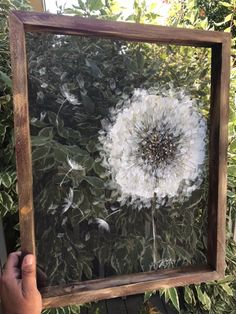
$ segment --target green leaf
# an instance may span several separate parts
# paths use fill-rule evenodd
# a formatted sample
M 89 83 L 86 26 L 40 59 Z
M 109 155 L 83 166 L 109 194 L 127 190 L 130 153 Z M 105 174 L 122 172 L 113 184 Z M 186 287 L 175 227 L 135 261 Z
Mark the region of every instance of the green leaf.
M 202 304 L 206 310 L 210 310 L 211 306 L 211 300 L 205 291 L 204 293 L 203 293 L 200 287 L 201 286 L 195 286 L 195 288 L 197 292 L 198 299 Z
M 75 145 L 71 146 L 67 146 L 66 145 L 62 146 L 63 151 L 64 149 L 68 151 L 71 154 L 69 155 L 76 156 L 80 156 L 89 157 L 89 153 L 85 150 L 84 150 L 79 147 Z
M 89 183 L 89 184 L 95 188 L 99 189 L 103 189 L 104 187 L 104 182 L 100 179 L 97 177 L 91 176 L 87 176 L 82 179 L 84 180 Z
M 90 140 L 92 141 L 88 141 L 90 142 L 86 145 L 86 149 L 91 153 L 98 151 L 98 149 L 96 143 L 97 142 Z
M 209 311 L 211 308 L 211 300 L 209 296 L 208 296 L 206 292 L 204 292 L 205 305 L 204 308 Z
M 68 134 L 70 138 L 76 139 L 78 142 L 78 140 L 81 136 L 81 133 L 78 131 L 71 128 L 67 127 Z
M 223 290 L 228 294 L 226 295 L 233 296 L 234 294 L 234 293 L 232 289 L 229 285 L 228 283 L 224 283 L 226 284 L 222 284 L 220 285 Z
M 232 4 L 227 2 L 221 1 L 218 3 L 221 4 L 221 5 L 229 8 L 233 8 Z
M 11 196 L 4 191 L 3 190 L 0 194 L 0 201 L 1 199 L 0 206 L 0 210 L 1 216 L 3 216 L 8 212 L 12 210 L 14 203 Z
M 230 151 L 235 151 L 236 149 L 236 139 L 234 139 L 230 144 Z
M 0 79 L 4 82 L 7 87 L 12 88 L 12 82 L 8 75 L 0 70 Z
M 143 71 L 144 63 L 144 58 L 143 53 L 141 53 L 138 49 L 136 52 L 137 65 L 138 65 L 139 72 L 142 72 Z
M 80 190 L 74 190 L 74 202 L 77 206 L 81 205 L 84 199 L 84 195 L 82 191 Z
M 151 297 L 152 296 L 156 294 L 156 290 L 152 290 L 154 291 L 145 292 L 144 297 L 144 303 L 148 301 Z
M 69 136 L 69 130 L 68 132 L 67 128 L 63 127 L 59 125 L 58 126 L 57 130 L 59 135 L 64 138 L 68 138 Z
M 41 171 L 45 171 L 44 172 L 54 167 L 55 163 L 55 159 L 51 157 L 44 159 L 42 164 L 40 164 L 37 168 L 37 170 Z
M 96 173 L 99 177 L 104 178 L 105 176 L 106 169 L 103 167 L 102 167 L 100 162 L 95 162 L 93 166 L 93 168 Z
M 100 69 L 96 64 L 95 62 L 91 60 L 86 58 L 85 62 L 87 67 L 90 67 L 92 71 L 92 75 L 97 78 L 102 78 L 103 76 L 103 75 Z
M 9 173 L 5 172 L 6 173 L 1 174 L 0 179 L 1 179 L 1 183 L 7 188 L 8 188 L 10 187 L 12 183 L 11 176 L 10 177 Z
M 0 143 L 4 143 L 3 142 L 5 138 L 7 127 L 8 126 L 0 124 Z
M 49 142 L 50 140 L 50 138 L 49 137 L 41 136 L 31 136 L 31 145 L 34 146 L 43 146 Z
M 236 177 L 236 165 L 232 165 L 228 166 L 228 175 L 231 176 Z
M 80 10 L 73 8 L 75 9 L 69 8 L 65 8 L 64 11 L 64 13 L 71 14 L 78 16 L 83 16 L 83 13 L 79 11 Z
M 57 126 L 58 124 L 58 118 L 56 114 L 54 112 L 48 111 L 47 113 L 49 121 L 53 126 Z
M 87 158 L 82 162 L 82 166 L 86 169 L 87 172 L 92 169 L 94 163 L 94 159 L 92 158 Z
M 95 110 L 95 105 L 92 99 L 87 95 L 85 95 L 81 94 L 82 100 L 82 101 L 84 108 L 87 113 L 93 114 Z
M 103 2 L 100 0 L 87 0 L 88 6 L 90 11 L 94 11 L 102 9 L 103 6 Z
M 168 302 L 170 297 L 169 296 L 168 288 L 162 288 L 164 289 L 160 289 L 160 294 L 161 296 L 164 295 L 166 304 Z
M 192 304 L 192 290 L 187 286 L 185 287 L 184 288 L 184 298 L 186 302 L 186 303 L 191 304 Z
M 67 152 L 63 150 L 56 147 L 53 147 L 53 150 L 55 158 L 58 162 L 65 162 L 67 157 Z
M 39 133 L 37 134 L 41 137 L 45 137 L 49 139 L 52 139 L 53 137 L 53 127 L 46 127 L 42 129 L 41 129 Z
M 85 88 L 84 87 L 84 80 L 82 74 L 78 74 L 78 76 L 76 78 L 80 88 L 81 89 Z
M 168 290 L 169 298 L 176 309 L 176 310 L 180 311 L 179 303 L 179 299 L 178 294 L 176 288 L 169 288 Z
M 225 17 L 224 22 L 227 22 L 231 20 L 233 16 L 233 14 L 231 13 Z
M 42 146 L 44 147 L 35 148 L 37 149 L 33 150 L 32 154 L 32 158 L 33 162 L 36 162 L 34 161 L 39 160 L 46 157 L 49 153 L 50 149 L 50 146 Z
M 92 271 L 90 266 L 86 264 L 83 264 L 83 271 L 85 275 L 88 279 L 91 279 L 92 277 Z

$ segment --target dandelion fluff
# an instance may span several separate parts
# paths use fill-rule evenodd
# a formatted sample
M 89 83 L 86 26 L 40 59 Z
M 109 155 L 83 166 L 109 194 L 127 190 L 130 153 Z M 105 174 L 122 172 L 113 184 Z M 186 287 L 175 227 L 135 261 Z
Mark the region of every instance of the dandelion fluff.
M 202 170 L 205 158 L 206 121 L 197 109 L 196 102 L 182 92 L 175 92 L 171 90 L 163 96 L 158 94 L 154 89 L 150 90 L 136 89 L 131 99 L 119 103 L 110 112 L 110 119 L 102 121 L 103 130 L 101 130 L 99 139 L 101 144 L 101 155 L 103 159 L 103 166 L 107 168 L 111 175 L 110 185 L 117 188 L 121 195 L 120 200 L 125 201 L 131 198 L 133 202 L 140 200 L 148 203 L 155 193 L 158 200 L 165 198 L 189 197 L 193 191 L 202 183 Z

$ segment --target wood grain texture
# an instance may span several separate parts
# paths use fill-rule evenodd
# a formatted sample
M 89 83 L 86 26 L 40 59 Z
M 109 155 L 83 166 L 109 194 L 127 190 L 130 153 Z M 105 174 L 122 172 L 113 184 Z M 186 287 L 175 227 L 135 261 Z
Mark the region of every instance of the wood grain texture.
M 224 277 L 225 265 L 225 234 L 226 212 L 227 178 L 227 137 L 229 89 L 230 59 L 230 39 L 226 39 L 222 45 L 217 45 L 212 48 L 212 60 L 211 83 L 211 97 L 210 120 L 210 132 L 209 155 L 209 187 L 208 210 L 208 263 L 218 272 Z
M 34 222 L 33 203 L 32 180 L 32 171 L 31 150 L 29 126 L 28 99 L 27 72 L 26 52 L 24 27 L 21 21 L 14 15 L 10 15 L 9 21 L 10 25 L 10 37 L 11 59 L 11 63 L 13 78 L 13 92 L 14 114 L 15 149 L 16 153 L 16 159 L 18 183 L 19 213 L 20 222 L 21 248 L 23 253 L 35 253 L 35 243 Z
M 114 38 L 132 41 L 152 42 L 181 45 L 202 46 L 210 47 L 217 43 L 222 43 L 229 34 L 220 32 L 196 30 L 152 25 L 148 25 L 113 21 L 105 21 L 88 18 L 83 18 L 76 16 L 66 16 L 46 13 L 42 13 L 19 11 L 13 11 L 14 14 L 21 20 L 24 25 L 25 31 L 53 32 L 54 33 L 77 35 L 92 36 L 97 36 L 105 38 Z
M 218 197 L 217 225 L 217 245 L 216 252 L 217 250 L 216 271 L 223 277 L 225 273 L 226 264 L 225 263 L 226 230 L 226 216 L 227 194 L 227 159 L 228 137 L 228 126 L 229 104 L 229 95 L 230 73 L 230 62 L 231 40 L 229 39 L 222 44 L 221 65 L 220 82 L 221 80 L 220 92 L 220 119 L 219 142 L 219 168 Z
M 161 270 L 154 272 L 143 273 L 119 276 L 111 278 L 75 283 L 72 285 L 58 286 L 45 288 L 41 290 L 43 297 L 43 304 L 44 308 L 51 307 L 64 306 L 70 304 L 83 304 L 88 302 L 101 300 L 111 298 L 115 298 L 128 295 L 137 294 L 147 291 L 157 290 L 161 288 L 165 288 L 177 286 L 183 286 L 188 284 L 204 282 L 211 280 L 216 280 L 219 278 L 219 274 L 206 266 L 189 267 L 167 270 Z
M 233 239 L 236 243 L 236 219 L 234 222 L 234 228 Z

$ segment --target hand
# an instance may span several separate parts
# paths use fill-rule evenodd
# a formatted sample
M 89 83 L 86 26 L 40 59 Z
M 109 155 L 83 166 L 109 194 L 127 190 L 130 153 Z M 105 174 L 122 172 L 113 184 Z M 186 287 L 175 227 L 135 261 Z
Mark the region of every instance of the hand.
M 40 314 L 42 310 L 42 299 L 40 294 L 37 288 L 36 281 L 36 266 L 35 259 L 34 255 L 29 254 L 24 257 L 20 270 L 19 264 L 20 265 L 21 252 L 16 252 L 10 254 L 7 262 L 5 268 L 4 272 L 0 280 L 0 295 L 4 314 Z

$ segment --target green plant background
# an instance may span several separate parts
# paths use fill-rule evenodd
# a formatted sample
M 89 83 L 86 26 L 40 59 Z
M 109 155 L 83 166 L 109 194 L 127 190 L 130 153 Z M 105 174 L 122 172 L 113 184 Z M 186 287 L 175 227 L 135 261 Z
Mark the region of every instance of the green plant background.
M 191 197 L 182 204 L 166 205 L 154 210 L 154 219 L 152 219 L 152 210 L 143 206 L 140 211 L 129 205 L 122 205 L 117 200 L 119 196 L 117 192 L 106 187 L 106 182 L 109 178 L 101 164 L 99 149 L 98 133 L 101 128 L 101 120 L 109 116 L 109 109 L 128 96 L 136 88 L 152 88 L 157 84 L 162 87 L 170 82 L 174 84 L 174 88 L 180 87 L 192 95 L 196 95 L 201 104 L 205 104 L 201 109 L 207 116 L 210 90 L 210 58 L 208 49 L 202 48 L 164 46 L 71 36 L 61 36 L 37 34 L 27 34 L 27 52 L 29 63 L 29 100 L 30 106 L 34 193 L 34 206 L 36 214 L 36 239 L 39 262 L 49 278 L 48 284 L 60 284 L 77 280 L 93 279 L 105 276 L 153 270 L 153 259 L 157 260 L 159 267 L 168 268 L 181 265 L 205 263 L 207 218 L 206 214 L 207 179 Z M 97 218 L 106 220 L 110 227 L 110 232 L 101 231 L 96 222 Z M 77 162 L 84 169 L 78 170 L 70 169 L 68 157 Z M 156 251 L 154 259 L 152 224 L 156 225 Z M 66 206 L 64 200 L 68 197 L 69 191 L 73 192 L 73 203 Z M 77 100 L 71 99 L 65 92 L 76 95 Z M 180 62 L 176 65 L 176 54 Z M 51 251 L 50 260 L 46 254 Z M 46 251 L 44 243 L 48 243 Z
M 235 42 L 233 38 L 232 45 L 232 60 L 230 106 L 229 141 L 228 201 L 227 222 L 227 276 L 223 281 L 191 286 L 183 288 L 162 290 L 161 293 L 167 302 L 169 302 L 182 313 L 235 313 L 236 293 L 235 277 L 236 263 L 236 251 L 235 244 L 232 239 L 235 217 L 235 186 L 236 166 L 235 161 L 236 151 L 235 125 L 236 121 L 234 97 L 236 81 L 234 62 L 234 48 Z M 1 14 L 0 21 L 1 25 L 0 50 L 1 57 L 0 61 L 1 99 L 0 137 L 1 149 L 0 182 L 1 186 L 0 199 L 0 213 L 3 218 L 6 230 L 14 226 L 16 231 L 11 242 L 18 247 L 17 214 L 16 176 L 15 171 L 12 113 L 11 78 L 7 18 L 9 10 L 16 8 L 30 9 L 28 5 L 21 1 L 1 1 Z M 171 1 L 171 8 L 169 14 L 168 25 L 205 29 L 219 29 L 229 31 L 234 35 L 235 31 L 235 1 L 220 2 L 216 1 Z M 113 1 L 106 2 L 87 0 L 86 2 L 78 1 L 78 6 L 66 11 L 70 13 L 85 16 L 93 16 L 106 19 L 123 19 L 120 7 Z M 186 56 L 193 68 L 199 70 L 188 76 L 184 75 L 182 79 L 187 79 L 189 86 L 194 86 L 194 90 L 198 89 L 203 91 L 203 98 L 206 93 L 206 85 L 204 81 L 206 66 L 194 55 L 194 50 L 187 50 Z M 127 18 L 136 22 L 158 23 L 158 15 L 152 13 L 152 7 L 146 5 L 144 1 L 134 1 L 134 13 Z M 163 49 L 160 60 L 166 60 L 171 61 L 176 72 L 175 63 L 178 59 L 178 78 L 175 82 L 181 81 L 181 75 L 186 69 L 182 58 L 184 47 L 172 54 Z M 133 81 L 134 86 L 139 83 L 140 75 L 139 71 L 146 60 L 142 60 L 143 55 L 138 52 L 138 47 L 134 45 L 135 59 L 132 55 L 131 61 L 127 60 L 127 66 L 134 72 L 135 66 L 137 75 L 128 79 Z M 101 75 L 104 65 L 101 60 L 101 65 L 93 64 L 91 60 L 86 63 L 91 69 L 91 81 L 96 82 L 96 75 Z M 79 307 L 67 307 L 69 308 L 46 311 L 64 313 L 79 313 Z M 84 96 L 90 109 L 94 108 L 92 93 L 90 89 Z M 173 73 L 165 73 L 164 80 L 173 79 Z M 68 136 L 63 129 L 57 130 L 60 137 Z M 42 137 L 50 137 L 50 129 L 44 130 Z M 83 265 L 89 274 L 89 263 L 86 259 Z M 90 148 L 86 147 L 87 151 L 94 149 L 91 142 Z M 70 89 L 76 88 L 71 81 Z M 145 301 L 151 295 L 147 293 L 145 297 Z M 55 79 L 56 75 L 51 75 L 50 79 Z M 84 84 L 80 77 L 78 83 Z M 51 122 L 53 125 L 53 115 L 51 115 Z M 113 73 L 109 73 L 110 78 Z

